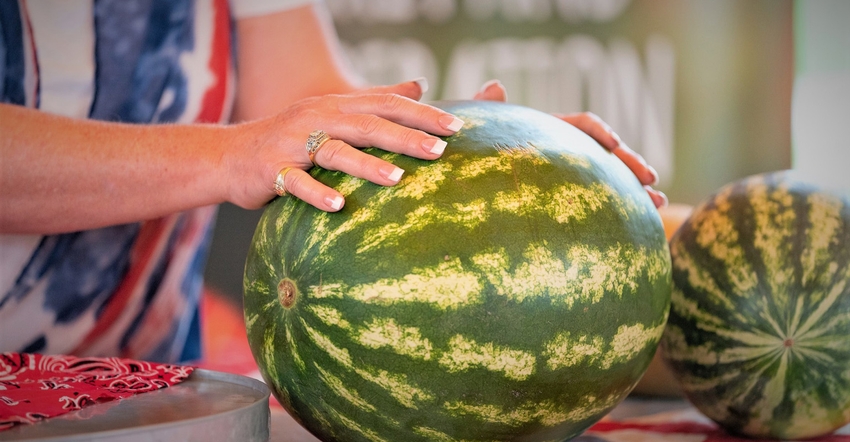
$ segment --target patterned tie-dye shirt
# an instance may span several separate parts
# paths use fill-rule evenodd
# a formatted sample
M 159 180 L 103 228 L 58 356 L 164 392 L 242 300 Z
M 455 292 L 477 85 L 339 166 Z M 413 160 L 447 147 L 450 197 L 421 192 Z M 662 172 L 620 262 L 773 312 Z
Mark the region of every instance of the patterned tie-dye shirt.
M 235 77 L 231 7 L 237 14 L 252 15 L 300 5 L 304 0 L 244 0 L 240 2 L 224 0 L 2 0 L 0 6 L 0 98 L 4 102 L 72 117 L 147 124 L 155 123 L 227 122 L 231 108 Z M 56 235 L 0 235 L 0 351 L 91 356 L 115 356 L 154 361 L 178 362 L 197 359 L 200 355 L 198 304 L 202 286 L 202 275 L 216 211 L 214 207 L 204 207 L 149 221 Z

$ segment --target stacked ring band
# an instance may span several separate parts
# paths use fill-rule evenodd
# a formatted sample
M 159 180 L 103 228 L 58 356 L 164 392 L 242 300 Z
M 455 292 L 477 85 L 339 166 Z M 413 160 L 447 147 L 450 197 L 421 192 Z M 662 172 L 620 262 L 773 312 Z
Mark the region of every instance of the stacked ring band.
M 309 134 L 306 144 L 307 153 L 311 162 L 316 165 L 314 158 L 316 153 L 323 144 L 327 141 L 331 139 L 329 135 L 325 132 L 321 130 L 315 130 Z
M 275 193 L 279 196 L 284 196 L 288 194 L 285 187 L 285 181 L 284 183 L 285 175 L 293 168 L 289 167 L 284 167 L 286 168 L 281 169 L 277 175 L 274 184 L 274 189 Z

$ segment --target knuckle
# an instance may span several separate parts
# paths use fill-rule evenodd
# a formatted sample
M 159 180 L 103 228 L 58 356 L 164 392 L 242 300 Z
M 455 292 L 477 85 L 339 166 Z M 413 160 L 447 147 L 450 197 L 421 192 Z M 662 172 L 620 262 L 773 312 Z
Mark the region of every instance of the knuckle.
M 588 111 L 584 111 L 579 114 L 579 118 L 584 122 L 590 123 L 594 123 L 600 121 L 599 117 L 595 114 L 592 112 Z
M 407 146 L 410 148 L 416 148 L 416 146 L 419 146 L 421 137 L 417 131 L 411 130 L 405 130 L 401 135 L 400 139 L 403 146 Z
M 324 163 L 326 163 L 329 165 L 335 164 L 336 160 L 341 156 L 343 151 L 345 147 L 345 143 L 337 142 L 332 140 L 325 143 L 319 150 L 316 155 L 318 156 L 320 155 Z
M 300 103 L 301 104 L 307 107 L 316 107 L 320 106 L 322 101 L 327 99 L 327 97 L 321 96 L 317 96 L 313 97 L 308 97 L 301 100 Z
M 306 175 L 299 173 L 294 173 L 290 172 L 286 177 L 285 188 L 288 192 L 292 193 L 298 189 L 302 188 L 304 183 L 303 181 Z
M 382 122 L 381 118 L 375 115 L 362 115 L 356 122 L 356 128 L 361 134 L 366 135 L 370 135 L 376 133 L 380 127 Z
M 309 97 L 299 101 L 295 103 L 290 107 L 290 111 L 295 114 L 302 113 L 316 113 L 317 109 L 321 108 L 320 97 Z
M 380 106 L 385 109 L 391 112 L 395 112 L 401 108 L 404 102 L 404 98 L 397 94 L 384 94 L 380 96 Z

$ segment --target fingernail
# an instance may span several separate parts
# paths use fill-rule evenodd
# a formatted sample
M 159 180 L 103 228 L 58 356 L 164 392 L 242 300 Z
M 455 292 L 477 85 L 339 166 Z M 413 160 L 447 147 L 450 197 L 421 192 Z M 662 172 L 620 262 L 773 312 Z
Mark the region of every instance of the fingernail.
M 667 207 L 669 203 L 668 197 L 663 192 L 653 189 L 649 186 L 645 186 L 650 195 L 653 202 L 657 208 Z
M 383 175 L 383 176 L 390 180 L 394 182 L 398 182 L 401 178 L 404 172 L 404 170 L 400 168 L 395 166 L 383 168 L 378 171 Z
M 445 115 L 439 118 L 440 124 L 445 128 L 454 132 L 457 132 L 464 125 L 463 121 L 452 115 Z
M 609 133 L 614 140 L 615 144 L 610 150 L 613 150 L 620 147 L 622 143 L 622 141 L 620 137 L 617 133 L 612 130 L 609 130 Z
M 651 166 L 647 165 L 646 167 L 648 172 L 650 176 L 650 180 L 649 184 L 654 185 L 658 184 L 659 178 L 659 176 L 656 170 Z
M 447 145 L 447 142 L 438 138 L 431 138 L 423 141 L 422 145 L 425 149 L 427 151 L 433 154 L 441 155 L 444 151 Z
M 331 209 L 335 210 L 339 210 L 342 206 L 344 202 L 344 201 L 343 197 L 339 196 L 335 196 L 337 197 L 327 197 L 325 198 L 325 202 Z
M 479 92 L 483 92 L 487 90 L 490 87 L 496 84 L 498 84 L 501 82 L 497 79 L 491 79 L 483 84 L 479 90 Z
M 416 83 L 420 88 L 422 94 L 423 94 L 429 90 L 429 85 L 428 80 L 424 77 L 420 77 L 413 80 L 412 81 Z

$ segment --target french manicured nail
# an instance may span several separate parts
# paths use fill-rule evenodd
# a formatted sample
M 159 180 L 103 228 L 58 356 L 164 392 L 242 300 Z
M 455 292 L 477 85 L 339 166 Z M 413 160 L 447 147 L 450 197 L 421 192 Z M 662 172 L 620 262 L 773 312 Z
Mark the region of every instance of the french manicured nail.
M 440 124 L 445 128 L 454 132 L 457 132 L 464 125 L 463 121 L 451 115 L 445 115 L 439 118 Z
M 439 155 L 443 153 L 447 145 L 447 142 L 438 138 L 430 138 L 422 142 L 422 146 L 430 153 Z
M 654 204 L 659 208 L 668 206 L 669 200 L 667 196 L 663 192 L 653 189 L 648 186 L 645 186 L 650 195 L 652 199 Z
M 429 89 L 429 85 L 428 80 L 424 77 L 420 77 L 413 80 L 412 81 L 416 83 L 420 88 L 422 94 L 426 93 Z
M 612 150 L 616 149 L 620 147 L 622 143 L 621 139 L 617 133 L 609 129 L 609 134 L 611 135 L 614 140 L 615 144 L 610 150 Z
M 659 176 L 656 170 L 651 166 L 647 165 L 646 167 L 650 177 L 649 185 L 654 185 L 658 184 L 659 178 Z
M 380 170 L 381 175 L 390 180 L 394 182 L 398 182 L 401 178 L 404 172 L 404 170 L 400 168 L 395 166 L 390 166 L 392 167 L 387 167 Z
M 500 84 L 500 81 L 497 79 L 492 79 L 488 81 L 487 81 L 483 84 L 479 90 L 479 94 L 484 92 L 493 85 Z
M 331 209 L 335 210 L 339 210 L 342 206 L 344 202 L 344 201 L 343 197 L 339 196 L 335 196 L 337 197 L 329 197 L 325 198 L 325 202 Z

